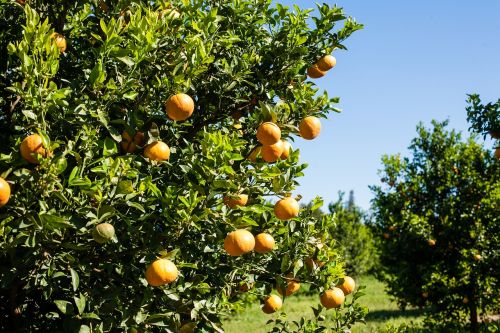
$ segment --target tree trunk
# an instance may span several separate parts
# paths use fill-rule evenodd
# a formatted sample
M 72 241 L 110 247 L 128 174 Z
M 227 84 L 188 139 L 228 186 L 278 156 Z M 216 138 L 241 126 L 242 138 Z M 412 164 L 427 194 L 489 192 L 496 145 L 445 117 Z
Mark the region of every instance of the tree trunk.
M 478 319 L 477 306 L 476 302 L 473 298 L 472 301 L 470 303 L 470 332 L 473 333 L 479 333 L 479 326 Z

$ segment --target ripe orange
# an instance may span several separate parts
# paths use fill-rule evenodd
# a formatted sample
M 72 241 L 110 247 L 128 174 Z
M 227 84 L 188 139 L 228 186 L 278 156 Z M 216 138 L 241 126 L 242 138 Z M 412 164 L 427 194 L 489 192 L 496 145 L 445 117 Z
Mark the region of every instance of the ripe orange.
M 274 207 L 274 212 L 277 218 L 281 220 L 287 220 L 298 216 L 299 214 L 299 208 L 300 210 L 299 204 L 295 199 L 291 197 L 287 197 L 287 198 L 282 199 L 277 202 Z
M 436 242 L 434 239 L 430 239 L 426 242 L 428 242 L 428 245 L 432 247 L 435 246 Z
M 57 33 L 53 32 L 51 36 L 55 40 L 56 44 L 59 49 L 61 53 L 64 53 L 66 49 L 67 46 L 65 38 L 62 34 Z
M 497 147 L 495 150 L 494 154 L 495 158 L 500 159 L 500 147 Z
M 189 95 L 182 93 L 171 96 L 166 103 L 166 111 L 169 118 L 176 121 L 182 121 L 187 119 L 191 116 L 194 111 L 194 101 Z
M 288 158 L 290 154 L 290 152 L 292 148 L 290 143 L 286 141 L 282 141 L 283 151 L 281 156 L 279 157 L 283 160 Z
M 263 233 L 259 233 L 255 238 L 255 250 L 257 253 L 261 253 L 261 254 L 270 252 L 274 249 L 275 245 L 275 241 L 271 234 Z
M 256 135 L 259 142 L 264 145 L 272 145 L 276 143 L 280 140 L 281 136 L 281 131 L 279 127 L 275 123 L 269 122 L 265 122 L 260 125 L 257 130 L 257 134 Z
M 321 128 L 321 124 L 320 120 L 316 117 L 312 116 L 307 116 L 309 117 L 306 117 L 300 122 L 299 127 L 299 133 L 301 137 L 307 140 L 311 140 L 315 138 L 320 134 Z
M 462 302 L 465 304 L 467 304 L 469 301 L 468 297 L 464 296 L 466 297 L 463 297 Z
M 307 74 L 309 77 L 314 79 L 323 77 L 326 73 L 325 72 L 320 70 L 316 64 L 307 69 Z
M 325 72 L 335 67 L 336 63 L 336 58 L 331 55 L 326 55 L 321 58 L 318 61 L 316 65 L 319 70 Z
M 248 195 L 244 194 L 232 194 L 229 196 L 224 196 L 223 201 L 227 206 L 231 208 L 235 208 L 237 206 L 244 206 L 247 204 L 248 200 Z
M 328 309 L 333 308 L 339 307 L 345 300 L 345 296 L 342 290 L 338 288 L 335 287 L 330 290 L 325 291 L 320 297 L 320 301 L 323 306 Z
M 354 291 L 355 287 L 355 283 L 354 279 L 348 276 L 345 276 L 344 279 L 343 283 L 340 285 L 336 287 L 340 288 L 343 291 L 344 295 L 348 295 L 352 293 Z
M 139 131 L 134 135 L 133 140 L 132 138 L 128 132 L 123 132 L 122 135 L 122 139 L 121 144 L 122 150 L 128 153 L 133 153 L 137 150 L 137 146 L 141 146 L 144 145 L 145 141 L 145 135 L 143 132 Z
M 147 282 L 151 285 L 156 287 L 171 283 L 177 279 L 178 275 L 178 271 L 176 265 L 171 261 L 167 259 L 156 259 L 147 269 L 145 275 Z
M 102 244 L 109 242 L 115 235 L 115 230 L 113 226 L 109 223 L 100 223 L 93 229 L 92 234 L 93 238 L 97 243 Z
M 0 179 L 0 208 L 6 205 L 10 198 L 11 192 L 10 186 L 1 176 Z
M 428 292 L 422 292 L 421 296 L 422 294 L 422 298 L 426 299 L 427 297 L 428 299 Z
M 41 136 L 37 134 L 32 134 L 25 138 L 22 142 L 20 148 L 21 156 L 28 162 L 34 164 L 39 164 L 38 160 L 36 159 L 34 154 L 39 154 L 46 158 L 48 154 L 45 149 L 44 149 Z
M 389 239 L 390 237 L 391 236 L 387 233 L 384 233 L 383 236 L 385 239 Z
M 480 261 L 482 258 L 483 257 L 479 254 L 474 254 L 473 258 L 474 258 L 475 261 Z
M 262 148 L 262 146 L 257 146 L 252 150 L 250 154 L 247 158 L 248 160 L 252 162 L 256 162 L 258 157 L 261 158 L 262 156 L 262 152 L 261 154 Z
M 263 160 L 269 163 L 271 163 L 275 162 L 280 158 L 283 153 L 283 142 L 280 140 L 274 144 L 270 145 L 265 145 L 263 146 L 261 151 Z
M 149 159 L 155 161 L 164 161 L 169 159 L 170 155 L 170 149 L 167 144 L 161 141 L 157 141 L 152 143 L 145 147 L 144 152 L 144 156 Z
M 393 231 L 397 228 L 396 227 L 392 225 L 392 227 L 391 225 L 388 229 L 389 231 Z
M 282 298 L 277 295 L 270 295 L 265 299 L 263 308 L 262 309 L 264 313 L 269 314 L 273 313 L 280 309 L 282 306 Z
M 286 279 L 287 283 L 286 292 L 286 296 L 289 296 L 296 292 L 300 289 L 300 284 L 298 280 L 294 278 L 292 274 L 288 274 Z M 283 296 L 283 292 L 279 285 L 277 285 L 276 288 L 279 294 Z
M 224 241 L 224 248 L 229 255 L 234 256 L 239 256 L 246 253 L 250 252 L 254 249 L 255 245 L 255 239 L 253 235 L 248 231 L 244 229 L 239 229 L 229 233 L 226 237 Z

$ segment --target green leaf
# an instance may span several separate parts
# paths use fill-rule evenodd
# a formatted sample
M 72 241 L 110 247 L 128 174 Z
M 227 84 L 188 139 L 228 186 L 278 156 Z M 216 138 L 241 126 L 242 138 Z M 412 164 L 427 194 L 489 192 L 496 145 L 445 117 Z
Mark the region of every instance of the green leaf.
M 78 310 L 78 313 L 81 314 L 84 312 L 86 303 L 86 297 L 80 293 L 80 297 L 74 297 L 74 300 Z
M 77 272 L 72 268 L 70 268 L 72 283 L 73 291 L 76 291 L 78 289 L 79 283 L 79 277 Z
M 45 213 L 42 213 L 38 215 L 41 222 L 43 226 L 49 229 L 56 230 L 56 229 L 73 228 L 74 226 L 68 222 L 65 218 L 58 216 Z
M 70 302 L 62 300 L 55 300 L 54 302 L 58 309 L 64 314 L 68 314 L 72 312 L 72 306 Z

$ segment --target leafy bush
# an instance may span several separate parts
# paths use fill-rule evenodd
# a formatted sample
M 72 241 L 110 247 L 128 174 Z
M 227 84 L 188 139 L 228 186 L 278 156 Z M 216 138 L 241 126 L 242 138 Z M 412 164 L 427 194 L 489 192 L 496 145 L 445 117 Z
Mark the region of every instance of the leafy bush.
M 277 220 L 266 197 L 286 196 L 293 191 L 306 166 L 299 162 L 298 150 L 274 164 L 246 159 L 257 144 L 256 128 L 267 120 L 279 124 L 283 138 L 291 142 L 301 120 L 310 115 L 325 119 L 339 100 L 321 93 L 305 74 L 308 67 L 335 49 L 344 49 L 343 41 L 361 27 L 337 7 L 319 6 L 314 28 L 307 26 L 312 10 L 291 9 L 265 1 L 104 1 L 1 1 L 1 15 L 0 176 L 8 181 L 12 195 L 0 211 L 0 331 L 90 332 L 131 331 L 221 331 L 220 318 L 241 307 L 242 284 L 254 285 L 253 292 L 262 300 L 291 273 L 320 292 L 340 282 L 344 274 L 342 260 L 323 223 L 307 209 L 288 221 Z M 254 235 L 264 231 L 274 236 L 277 246 L 272 253 L 230 257 L 224 250 L 225 235 L 239 228 L 250 230 Z M 365 311 L 353 303 L 330 313 L 343 319 L 333 331 L 342 331 L 361 318 Z M 319 238 L 327 245 L 318 255 L 329 259 L 321 270 L 308 270 L 303 263 L 316 251 Z M 165 103 L 180 92 L 193 98 L 177 97 L 184 102 L 167 118 Z M 235 195 L 248 194 L 248 205 L 227 207 Z M 171 121 L 188 116 L 186 121 Z
M 442 325 L 453 331 L 468 323 L 472 333 L 479 330 L 478 316 L 484 317 L 499 306 L 500 254 L 498 246 L 500 239 L 500 225 L 498 213 L 500 198 L 500 163 L 487 151 L 472 139 L 462 140 L 460 134 L 446 129 L 447 122 L 434 122 L 430 130 L 421 125 L 417 127 L 418 135 L 409 147 L 412 156 L 403 158 L 399 155 L 383 156 L 382 185 L 371 187 L 375 194 L 373 204 L 375 215 L 372 225 L 380 247 L 380 277 L 386 282 L 389 293 L 398 299 L 401 305 L 432 306 L 433 311 L 428 322 L 430 327 Z

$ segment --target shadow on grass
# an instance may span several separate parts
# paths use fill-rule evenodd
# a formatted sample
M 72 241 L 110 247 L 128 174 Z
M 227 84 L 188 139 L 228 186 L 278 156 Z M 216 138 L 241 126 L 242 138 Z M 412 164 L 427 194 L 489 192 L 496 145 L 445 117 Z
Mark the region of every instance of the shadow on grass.
M 370 311 L 366 317 L 366 322 L 373 321 L 384 321 L 391 318 L 400 318 L 417 317 L 425 314 L 425 310 L 416 309 L 404 310 L 406 311 L 398 310 L 382 310 Z

